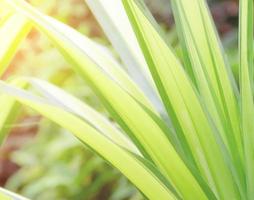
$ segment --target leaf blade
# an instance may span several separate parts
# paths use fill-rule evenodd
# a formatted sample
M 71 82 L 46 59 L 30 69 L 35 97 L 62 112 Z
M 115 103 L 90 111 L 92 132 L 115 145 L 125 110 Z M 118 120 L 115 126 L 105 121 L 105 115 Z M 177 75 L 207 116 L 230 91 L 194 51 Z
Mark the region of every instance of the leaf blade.
M 99 0 L 95 1 L 91 0 L 87 0 L 86 2 L 98 21 L 101 25 L 107 36 L 110 40 L 122 59 L 126 66 L 129 74 L 145 93 L 148 96 L 159 112 L 165 111 L 158 96 L 150 73 L 139 46 L 134 33 L 128 19 L 121 1 L 107 0 Z M 111 11 L 114 10 L 114 12 Z
M 8 85 L 1 82 L 1 90 L 6 92 L 13 97 L 18 101 L 23 104 L 33 109 L 48 118 L 62 127 L 70 131 L 80 140 L 87 145 L 113 165 L 117 168 L 135 184 L 148 198 L 155 199 L 159 197 L 161 199 L 168 199 L 175 200 L 175 196 L 164 184 L 152 171 L 141 162 L 140 162 L 128 152 L 124 150 L 120 147 L 112 142 L 87 123 L 86 123 L 79 118 L 70 113 L 65 111 L 59 107 L 40 101 L 36 101 L 37 97 L 32 95 L 28 93 L 23 90 L 18 89 Z M 130 167 L 126 167 L 126 162 L 131 163 Z
M 244 173 L 242 135 L 241 137 L 238 103 L 238 90 L 230 69 L 224 56 L 224 53 L 212 22 L 205 0 L 189 2 L 191 1 L 179 0 L 181 1 L 172 1 L 174 8 L 174 14 L 177 21 L 178 31 L 181 32 L 181 43 L 183 48 L 186 53 L 186 60 L 190 60 L 189 68 L 192 67 L 199 92 L 205 103 L 207 109 L 218 129 L 223 141 L 230 153 L 231 159 L 235 166 L 235 170 L 236 172 L 234 176 L 242 195 L 244 194 Z
M 241 114 L 242 132 L 244 139 L 245 156 L 246 164 L 246 180 L 247 194 L 247 198 L 250 199 L 254 198 L 254 182 L 253 178 L 254 174 L 253 166 L 254 160 L 253 161 L 254 151 L 253 147 L 254 137 L 254 126 L 252 120 L 254 116 L 253 93 L 253 47 L 253 1 L 245 0 L 240 0 L 240 15 L 239 22 L 240 26 L 239 33 L 239 43 L 240 65 L 240 86 L 241 102 L 240 100 Z
M 182 187 L 187 191 L 189 191 L 190 196 L 200 199 L 207 199 L 206 196 L 195 179 L 170 142 L 165 134 L 166 134 L 151 116 L 150 117 L 140 105 L 140 103 L 146 106 L 144 101 L 139 102 L 123 89 L 117 84 L 102 73 L 98 68 L 95 61 L 87 59 L 87 55 L 83 53 L 74 41 L 73 43 L 72 35 L 68 34 L 64 31 L 55 28 L 52 23 L 54 20 L 48 20 L 49 18 L 37 12 L 25 2 L 13 0 L 12 1 L 6 1 L 15 8 L 24 14 L 34 22 L 48 37 L 59 49 L 83 78 L 87 80 L 90 85 L 101 99 L 114 118 L 123 129 L 131 138 L 146 158 L 155 163 L 162 172 L 174 185 L 178 182 L 178 186 L 177 190 Z M 165 159 L 165 157 L 170 157 L 173 161 Z M 182 181 L 186 182 L 186 185 L 180 185 Z M 136 116 L 134 118 L 129 116 Z
M 30 30 L 31 28 L 31 24 L 22 16 L 18 14 L 14 14 L 9 17 L 5 21 L 0 28 L 0 41 L 1 45 L 0 50 L 0 76 L 2 76 L 15 54 L 22 41 L 23 41 Z
M 230 170 L 228 168 L 228 164 L 224 159 L 224 155 L 215 135 L 216 131 L 210 121 L 204 109 L 194 88 L 182 67 L 177 59 L 158 32 L 161 32 L 153 27 L 155 23 L 143 4 L 139 1 L 123 0 L 125 6 L 130 19 L 132 22 L 142 49 L 155 81 L 158 89 L 170 116 L 173 121 L 175 126 L 178 126 L 177 132 L 183 132 L 183 133 L 190 145 L 191 150 L 203 177 L 207 180 L 212 188 L 216 188 L 215 192 L 220 191 L 220 195 L 224 196 L 224 198 L 231 196 L 233 198 L 239 197 L 239 194 Z M 203 152 L 204 156 L 203 158 L 199 157 L 199 152 Z M 210 168 L 207 175 L 206 168 Z M 218 164 L 221 170 L 217 170 Z M 228 184 L 224 185 L 226 179 Z M 205 163 L 203 159 L 206 159 Z

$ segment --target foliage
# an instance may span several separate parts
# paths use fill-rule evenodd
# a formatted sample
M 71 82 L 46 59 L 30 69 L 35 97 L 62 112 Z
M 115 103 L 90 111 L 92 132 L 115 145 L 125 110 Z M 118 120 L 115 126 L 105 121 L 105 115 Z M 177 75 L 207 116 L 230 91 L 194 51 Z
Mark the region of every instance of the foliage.
M 20 193 L 33 199 L 64 199 L 82 199 L 85 197 L 88 199 L 122 199 L 129 198 L 137 192 L 129 185 L 127 181 L 122 178 L 119 179 L 120 175 L 116 170 L 113 170 L 107 165 L 99 157 L 95 156 L 89 151 L 84 151 L 83 146 L 75 139 L 69 136 L 69 134 L 64 130 L 59 128 L 48 121 L 44 120 L 41 124 L 40 131 L 35 139 L 13 154 L 12 158 L 21 168 L 15 175 L 11 177 L 7 183 L 6 188 L 12 191 L 19 191 Z M 115 198 L 116 194 L 118 198 Z
M 118 61 L 102 46 L 62 23 L 41 13 L 22 0 L 5 0 L 6 6 L 10 6 L 10 12 L 0 30 L 8 30 L 8 24 L 15 16 L 15 24 L 24 23 L 24 26 L 17 26 L 16 36 L 19 36 L 29 23 L 44 33 L 63 55 L 70 65 L 92 88 L 118 126 L 113 123 L 85 103 L 47 82 L 33 78 L 14 78 L 0 84 L 3 93 L 1 97 L 5 108 L 1 113 L 1 120 L 10 124 L 13 119 L 13 107 L 20 103 L 31 108 L 70 132 L 83 143 L 106 160 L 123 174 L 149 199 L 254 199 L 253 142 L 254 127 L 252 120 L 254 112 L 252 91 L 253 66 L 253 0 L 240 0 L 239 55 L 239 84 L 235 80 L 210 16 L 205 0 L 172 0 L 173 10 L 182 50 L 183 63 L 176 55 L 168 43 L 163 32 L 157 24 L 141 0 L 125 0 L 119 1 L 107 0 L 87 1 L 100 22 L 128 71 L 135 66 L 136 73 L 128 75 Z M 1 56 L 4 64 L 12 59 L 14 51 L 18 46 L 19 40 L 13 44 L 8 42 L 2 46 L 5 53 Z M 13 41 L 11 33 L 5 41 Z M 6 50 L 12 49 L 11 56 Z M 37 92 L 28 89 L 36 88 Z M 4 98 L 11 98 L 8 102 Z

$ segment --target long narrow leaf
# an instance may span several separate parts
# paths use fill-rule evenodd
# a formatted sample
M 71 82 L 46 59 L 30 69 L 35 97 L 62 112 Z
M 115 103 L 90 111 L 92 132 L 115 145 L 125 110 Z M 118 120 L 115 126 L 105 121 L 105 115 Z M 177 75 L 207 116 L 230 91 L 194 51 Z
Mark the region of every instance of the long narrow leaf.
M 185 54 L 185 60 L 187 60 L 191 63 L 187 62 L 188 68 L 191 68 L 195 77 L 195 82 L 208 111 L 217 127 L 221 136 L 229 151 L 233 161 L 236 167 L 237 173 L 236 177 L 238 185 L 243 194 L 244 177 L 243 162 L 243 152 L 242 137 L 240 131 L 239 108 L 238 110 L 237 99 L 238 91 L 231 72 L 224 57 L 224 53 L 219 42 L 218 37 L 214 28 L 206 5 L 204 0 L 196 0 L 192 1 L 184 0 L 173 0 L 172 2 L 174 9 L 173 9 L 177 24 L 179 34 L 181 37 L 181 41 Z
M 98 112 L 93 109 L 81 101 L 68 94 L 62 90 L 48 83 L 48 82 L 37 79 L 29 79 L 28 81 L 36 88 L 46 97 L 51 101 L 53 100 L 56 101 L 56 104 L 61 105 L 68 110 L 80 117 L 99 131 L 114 142 L 120 146 L 136 154 L 140 154 L 136 147 L 133 144 L 124 134 L 115 127 L 104 117 Z
M 0 76 L 4 73 L 8 65 L 14 56 L 19 46 L 24 39 L 27 35 L 31 28 L 31 24 L 21 15 L 17 14 L 13 14 L 15 15 L 12 15 L 7 19 L 4 22 L 0 27 Z
M 86 0 L 86 2 L 99 22 L 103 28 L 108 37 L 117 51 L 120 55 L 127 68 L 128 72 L 135 82 L 138 84 L 160 112 L 163 112 L 163 107 L 159 99 L 155 90 L 153 81 L 145 61 L 130 23 L 126 14 L 124 11 L 124 8 L 121 1 L 109 0 Z M 114 12 L 111 11 L 114 10 Z
M 244 139 L 244 144 L 246 167 L 246 171 L 247 195 L 249 200 L 254 199 L 254 167 L 253 169 L 254 161 L 254 125 L 253 121 L 254 117 L 253 92 L 252 94 L 253 88 L 253 0 L 240 0 L 240 19 L 239 40 L 240 62 L 240 80 L 241 102 L 241 113 L 242 131 Z
M 196 162 L 202 175 L 206 179 L 217 195 L 223 199 L 231 198 L 235 199 L 239 199 L 239 193 L 233 178 L 232 173 L 229 169 L 222 150 L 215 135 L 217 130 L 210 121 L 204 109 L 194 88 L 180 63 L 167 45 L 152 24 L 154 24 L 152 17 L 148 13 L 143 4 L 140 4 L 140 1 L 128 0 L 123 0 L 130 19 L 132 22 L 144 54 L 165 105 L 171 118 L 175 125 L 178 125 L 177 129 L 178 133 L 182 132 L 189 143 Z M 199 154 L 203 151 L 203 155 Z
M 0 103 L 1 107 L 0 114 L 0 145 L 2 144 L 8 133 L 11 129 L 13 124 L 19 113 L 20 107 L 20 105 L 16 100 L 9 96 L 4 94 L 1 94 L 0 97 Z M 17 85 L 21 88 L 26 88 L 27 86 L 27 84 L 25 83 L 21 83 Z
M 72 132 L 74 136 L 78 138 L 82 142 L 88 146 L 109 162 L 118 169 L 128 178 L 150 199 L 176 199 L 175 194 L 170 191 L 160 178 L 155 175 L 145 163 L 138 159 L 134 156 L 120 147 L 104 136 L 91 126 L 72 114 L 56 106 L 40 101 L 35 100 L 39 97 L 34 97 L 30 94 L 22 90 L 13 87 L 1 82 L 0 84 L 1 90 L 7 93 L 12 96 L 21 103 L 33 109 L 48 118 L 62 127 Z M 127 162 L 130 167 L 125 167 Z
M 206 196 L 193 176 L 169 141 L 166 134 L 157 123 L 140 105 L 135 99 L 127 93 L 117 84 L 106 76 L 98 67 L 95 61 L 87 59 L 87 54 L 83 52 L 81 48 L 77 44 L 74 38 L 70 35 L 68 30 L 55 28 L 54 24 L 54 20 L 49 20 L 49 17 L 46 18 L 41 14 L 37 12 L 25 2 L 16 0 L 8 1 L 7 2 L 26 15 L 50 38 L 63 54 L 67 60 L 71 62 L 72 64 L 82 77 L 88 81 L 109 111 L 114 118 L 131 138 L 135 143 L 144 156 L 154 162 L 162 172 L 162 173 L 168 177 L 177 190 L 181 191 L 180 195 L 185 195 L 189 199 L 206 199 Z M 142 100 L 141 104 L 146 105 Z M 164 159 L 168 157 L 171 159 Z

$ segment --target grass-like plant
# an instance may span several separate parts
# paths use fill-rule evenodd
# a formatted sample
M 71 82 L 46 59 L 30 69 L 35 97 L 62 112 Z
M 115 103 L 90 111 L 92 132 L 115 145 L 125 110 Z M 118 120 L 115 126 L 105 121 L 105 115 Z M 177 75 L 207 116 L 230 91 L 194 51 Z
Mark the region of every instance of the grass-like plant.
M 188 200 L 217 199 L 244 199 L 254 200 L 254 138 L 253 75 L 253 0 L 240 0 L 239 35 L 239 84 L 235 81 L 212 20 L 205 0 L 171 0 L 178 33 L 182 48 L 183 60 L 179 60 L 157 24 L 141 0 L 86 0 L 111 41 L 129 72 L 127 74 L 105 48 L 58 21 L 39 12 L 22 0 L 1 0 L 1 4 L 9 8 L 0 24 L 0 72 L 3 72 L 13 56 L 19 44 L 33 25 L 49 38 L 79 75 L 89 83 L 92 88 L 120 128 L 116 127 L 99 113 L 79 100 L 47 82 L 33 78 L 24 78 L 20 77 L 0 83 L 1 89 L 4 93 L 0 96 L 1 113 L 0 117 L 1 139 L 8 131 L 4 125 L 13 121 L 20 103 L 33 109 L 69 131 L 81 141 L 119 170 L 149 199 L 184 199 Z M 42 94 L 38 96 L 28 91 L 31 86 Z

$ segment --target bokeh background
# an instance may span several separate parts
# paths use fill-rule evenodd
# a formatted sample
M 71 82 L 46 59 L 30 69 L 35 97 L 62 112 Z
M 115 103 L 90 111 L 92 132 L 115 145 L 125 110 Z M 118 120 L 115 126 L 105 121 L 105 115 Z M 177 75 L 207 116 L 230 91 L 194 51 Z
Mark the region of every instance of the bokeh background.
M 127 199 L 136 200 L 142 199 L 142 197 L 136 189 L 116 170 L 110 167 L 107 163 L 84 147 L 74 138 L 64 130 L 60 128 L 27 109 L 23 109 L 20 116 L 15 124 L 6 124 L 6 126 L 11 126 L 11 133 L 3 147 L 0 148 L 0 185 L 35 200 L 102 200 L 106 199 L 115 200 L 123 200 Z M 72 71 L 64 59 L 47 39 L 36 30 L 32 30 L 20 48 L 5 74 L 1 78 L 2 80 L 14 75 L 34 76 L 48 80 L 61 87 L 88 103 L 102 113 L 108 115 L 94 94 Z M 30 0 L 29 2 L 36 7 L 46 13 L 71 26 L 82 33 L 107 46 L 114 53 L 111 45 L 93 16 L 86 5 L 84 0 Z M 238 1 L 234 0 L 209 0 L 209 5 L 213 17 L 227 54 L 231 57 L 231 64 L 237 79 L 237 32 L 238 10 Z M 178 52 L 179 46 L 169 1 L 167 0 L 145 0 L 154 16 L 163 29 L 167 32 L 169 41 Z

